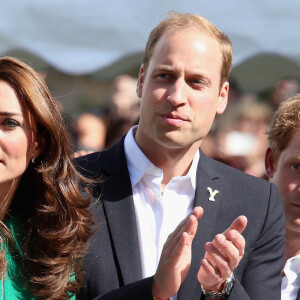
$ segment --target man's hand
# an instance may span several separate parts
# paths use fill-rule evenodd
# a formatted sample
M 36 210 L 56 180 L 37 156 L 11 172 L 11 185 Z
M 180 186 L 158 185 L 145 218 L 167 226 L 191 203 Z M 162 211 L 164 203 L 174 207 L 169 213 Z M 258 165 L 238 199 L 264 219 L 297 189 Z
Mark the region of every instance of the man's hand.
M 152 288 L 152 295 L 162 300 L 171 298 L 173 296 L 177 293 L 182 283 L 186 278 L 191 262 L 191 250 L 192 242 L 197 231 L 198 221 L 203 214 L 203 209 L 200 207 L 195 207 L 192 213 L 183 220 L 178 226 L 173 233 L 170 234 L 163 248 L 156 274 L 154 276 Z
M 244 255 L 245 245 L 245 240 L 241 234 L 247 225 L 247 218 L 244 216 L 240 216 L 235 219 L 227 230 L 221 234 L 217 234 L 212 242 L 206 243 L 205 248 L 206 252 L 198 273 L 198 280 L 202 285 L 205 290 L 221 292 L 225 282 L 231 273 L 238 265 Z

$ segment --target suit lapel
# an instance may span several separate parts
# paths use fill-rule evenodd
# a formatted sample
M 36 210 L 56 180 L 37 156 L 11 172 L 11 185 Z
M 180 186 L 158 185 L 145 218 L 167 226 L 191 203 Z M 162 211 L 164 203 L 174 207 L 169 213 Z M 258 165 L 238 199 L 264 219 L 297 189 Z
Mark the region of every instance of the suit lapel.
M 135 213 L 130 178 L 127 166 L 123 144 L 124 139 L 110 149 L 102 153 L 101 161 L 103 164 L 101 167 L 107 175 L 103 182 L 104 186 L 102 199 L 104 199 L 104 208 L 107 218 L 111 236 L 124 284 L 127 284 L 142 279 L 141 263 Z M 209 159 L 201 152 L 197 172 L 197 185 L 195 193 L 194 206 L 202 206 L 204 210 L 204 215 L 200 220 L 196 236 L 193 242 L 192 251 L 192 264 L 187 277 L 180 289 L 178 295 L 178 300 L 199 300 L 201 295 L 201 287 L 197 280 L 197 274 L 201 264 L 201 260 L 204 256 L 204 246 L 206 242 L 212 240 L 213 236 L 213 230 L 222 198 L 222 188 L 214 169 Z M 208 200 L 210 195 L 206 187 L 211 187 L 211 189 L 220 191 L 215 197 L 214 202 Z M 118 186 L 115 185 L 118 181 Z
M 204 213 L 202 217 L 199 221 L 197 233 L 194 239 L 192 247 L 192 263 L 187 277 L 180 289 L 178 295 L 178 300 L 182 300 L 186 299 L 193 300 L 199 300 L 202 292 L 201 287 L 197 279 L 197 274 L 201 264 L 201 260 L 204 256 L 205 252 L 204 246 L 207 241 L 211 241 L 214 237 L 214 233 L 213 230 L 222 198 L 222 186 L 209 159 L 201 151 L 197 174 L 197 184 L 195 193 L 194 206 L 202 206 L 204 210 Z M 214 191 L 218 189 L 219 193 L 215 195 L 215 201 L 210 201 L 209 198 L 210 194 L 207 189 L 208 186 Z
M 300 300 L 300 290 L 299 288 L 296 300 Z
M 111 236 L 112 242 L 114 246 L 116 255 L 124 283 L 127 284 L 142 279 L 141 263 L 137 230 L 136 225 L 136 219 L 132 193 L 131 183 L 126 161 L 123 143 L 124 139 L 105 153 L 106 157 L 102 157 L 101 160 L 107 162 L 103 168 L 107 173 L 107 177 L 104 181 L 103 200 L 104 198 L 104 208 L 107 218 Z

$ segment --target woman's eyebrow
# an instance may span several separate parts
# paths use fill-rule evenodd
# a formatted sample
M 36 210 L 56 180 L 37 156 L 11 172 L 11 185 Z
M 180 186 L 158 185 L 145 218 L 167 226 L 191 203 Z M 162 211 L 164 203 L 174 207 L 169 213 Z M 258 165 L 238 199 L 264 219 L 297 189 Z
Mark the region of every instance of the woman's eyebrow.
M 22 113 L 16 112 L 12 112 L 2 111 L 4 112 L 0 112 L 0 116 L 23 116 Z

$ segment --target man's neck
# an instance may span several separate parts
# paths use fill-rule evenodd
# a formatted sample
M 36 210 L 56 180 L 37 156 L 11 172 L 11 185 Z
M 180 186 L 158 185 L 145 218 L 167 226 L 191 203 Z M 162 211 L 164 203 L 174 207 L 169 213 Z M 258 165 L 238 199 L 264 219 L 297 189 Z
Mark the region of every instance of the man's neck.
M 156 160 L 148 157 L 154 165 L 158 167 L 163 170 L 164 176 L 161 185 L 162 194 L 166 186 L 170 181 L 174 177 L 181 176 L 185 176 L 189 171 L 196 153 L 199 149 L 198 145 L 197 147 L 192 147 L 186 151 L 168 151 L 168 153 L 165 152 L 164 155 L 160 155 Z
M 145 143 L 141 144 L 137 141 L 137 143 L 140 148 L 150 161 L 158 168 L 162 169 L 164 176 L 161 185 L 161 192 L 163 193 L 166 186 L 170 181 L 173 177 L 182 176 L 186 175 L 190 168 L 196 153 L 199 149 L 201 142 L 201 140 L 189 146 L 180 148 L 168 148 L 162 145 L 158 144 L 151 144 L 151 147 L 146 147 Z

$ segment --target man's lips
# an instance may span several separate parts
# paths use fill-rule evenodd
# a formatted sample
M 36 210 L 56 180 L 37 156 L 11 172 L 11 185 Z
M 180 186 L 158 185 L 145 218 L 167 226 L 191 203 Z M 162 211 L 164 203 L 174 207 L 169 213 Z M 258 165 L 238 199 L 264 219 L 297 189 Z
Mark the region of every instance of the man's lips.
M 181 115 L 170 113 L 166 113 L 168 114 L 161 114 L 161 117 L 165 119 L 165 120 L 169 120 L 168 119 L 170 120 L 179 121 L 188 121 L 190 120 L 186 117 Z

